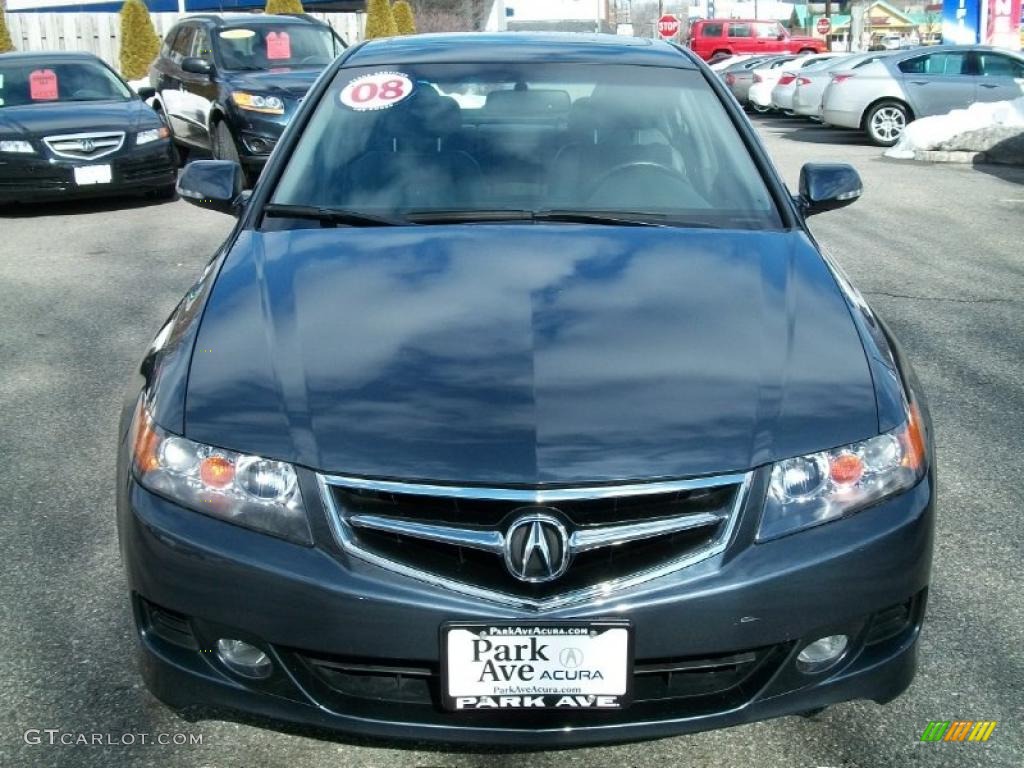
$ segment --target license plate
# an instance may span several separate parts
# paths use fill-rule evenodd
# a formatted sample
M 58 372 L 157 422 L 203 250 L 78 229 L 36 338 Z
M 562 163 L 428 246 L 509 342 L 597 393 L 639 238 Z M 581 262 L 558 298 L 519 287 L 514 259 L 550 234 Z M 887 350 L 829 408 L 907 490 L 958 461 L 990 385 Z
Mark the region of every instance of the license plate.
M 441 635 L 441 654 L 444 706 L 453 710 L 582 709 L 605 710 L 628 706 L 632 690 L 632 633 L 629 623 L 621 620 L 586 622 L 496 623 L 455 623 L 443 625 Z
M 111 183 L 112 179 L 112 170 L 110 165 L 93 165 L 89 166 L 80 166 L 74 168 L 74 178 L 77 185 L 82 186 Z

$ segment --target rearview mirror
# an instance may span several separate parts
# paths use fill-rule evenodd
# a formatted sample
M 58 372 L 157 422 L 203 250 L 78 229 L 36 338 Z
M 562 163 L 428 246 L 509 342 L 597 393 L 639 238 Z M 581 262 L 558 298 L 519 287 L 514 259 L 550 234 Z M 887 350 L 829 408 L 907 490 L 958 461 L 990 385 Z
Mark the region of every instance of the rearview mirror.
M 192 161 L 186 165 L 177 183 L 177 192 L 181 198 L 198 207 L 238 216 L 243 206 L 243 173 L 239 164 L 231 161 L 213 160 Z
M 862 182 L 856 170 L 848 164 L 816 163 L 808 163 L 801 168 L 799 183 L 799 202 L 805 215 L 810 215 L 846 206 L 858 199 L 862 193 Z
M 183 71 L 189 73 L 209 76 L 214 71 L 211 63 L 203 59 L 196 57 L 185 57 L 180 64 Z

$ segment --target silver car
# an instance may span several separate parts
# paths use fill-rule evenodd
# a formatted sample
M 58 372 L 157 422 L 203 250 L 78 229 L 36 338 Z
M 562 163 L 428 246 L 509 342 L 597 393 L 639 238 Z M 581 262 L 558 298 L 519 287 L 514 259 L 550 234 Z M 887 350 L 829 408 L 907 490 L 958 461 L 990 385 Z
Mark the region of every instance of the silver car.
M 781 67 L 795 59 L 795 56 L 781 56 L 753 59 L 742 62 L 734 68 L 727 69 L 724 73 L 719 73 L 727 86 L 740 104 L 746 105 L 750 89 L 754 82 L 754 68 L 776 69 Z
M 890 55 L 886 52 L 872 52 L 846 56 L 802 69 L 794 82 L 794 89 L 792 97 L 792 111 L 799 116 L 822 119 L 822 97 L 835 72 L 850 72 L 872 62 L 885 55 Z
M 1024 94 L 1024 57 L 1018 54 L 985 46 L 939 46 L 892 53 L 855 70 L 842 69 L 832 73 L 832 78 L 823 95 L 822 116 L 825 123 L 836 126 L 864 130 L 870 140 L 879 146 L 892 146 L 898 141 L 907 123 L 917 118 L 947 113 L 979 101 L 997 101 L 1013 99 Z

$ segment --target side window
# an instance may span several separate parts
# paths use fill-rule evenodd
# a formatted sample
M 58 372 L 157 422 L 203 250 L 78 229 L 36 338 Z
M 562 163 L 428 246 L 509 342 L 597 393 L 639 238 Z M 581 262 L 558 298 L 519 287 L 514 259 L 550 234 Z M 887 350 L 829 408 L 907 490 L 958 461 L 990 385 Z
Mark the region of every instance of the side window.
M 161 58 L 168 58 L 171 56 L 174 40 L 179 31 L 179 27 L 173 27 L 166 36 L 163 42 L 160 54 Z
M 756 33 L 758 38 L 767 39 L 776 39 L 780 33 L 778 26 L 779 25 L 767 23 L 760 23 L 756 25 Z
M 990 52 L 979 52 L 979 61 L 980 75 L 990 77 L 1024 78 L 1024 63 L 1006 56 Z
M 747 38 L 752 37 L 752 32 L 751 25 L 746 23 L 733 23 L 729 25 L 729 37 Z
M 213 58 L 210 39 L 209 35 L 206 29 L 198 27 L 195 32 L 190 50 L 189 56 L 199 58 L 207 61 L 212 62 Z
M 721 37 L 723 28 L 723 24 L 719 23 L 707 23 L 702 26 L 701 35 L 703 37 Z
M 908 74 L 953 75 L 968 74 L 967 61 L 967 53 L 936 53 L 918 57 L 901 62 L 898 65 L 901 72 Z
M 186 26 L 181 28 L 174 42 L 172 50 L 172 58 L 176 63 L 180 64 L 182 60 L 190 55 L 192 43 L 194 36 L 195 28 L 191 26 Z

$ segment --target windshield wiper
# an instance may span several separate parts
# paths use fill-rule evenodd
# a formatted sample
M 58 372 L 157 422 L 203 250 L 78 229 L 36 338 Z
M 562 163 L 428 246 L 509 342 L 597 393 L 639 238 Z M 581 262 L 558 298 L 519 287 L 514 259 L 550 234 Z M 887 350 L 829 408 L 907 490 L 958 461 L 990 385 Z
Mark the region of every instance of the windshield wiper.
M 407 214 L 413 222 L 425 224 L 475 223 L 516 221 L 560 222 L 618 226 L 666 227 L 674 224 L 649 220 L 646 214 L 629 212 L 617 213 L 608 213 L 568 210 L 552 210 L 500 209 L 498 210 L 462 210 L 412 211 Z
M 272 217 L 304 219 L 318 221 L 323 224 L 333 226 L 344 225 L 357 227 L 362 226 L 401 226 L 415 224 L 404 217 L 387 217 L 351 210 L 309 206 L 268 203 L 263 207 L 263 215 Z
M 603 225 L 624 226 L 664 227 L 668 224 L 648 220 L 644 218 L 644 214 L 622 213 L 621 214 L 566 210 L 541 210 L 533 213 L 533 219 L 539 221 L 547 221 Z
M 448 210 L 440 209 L 438 210 L 420 210 L 410 211 L 406 214 L 412 222 L 424 224 L 475 223 L 533 220 L 533 212 L 529 210 Z

